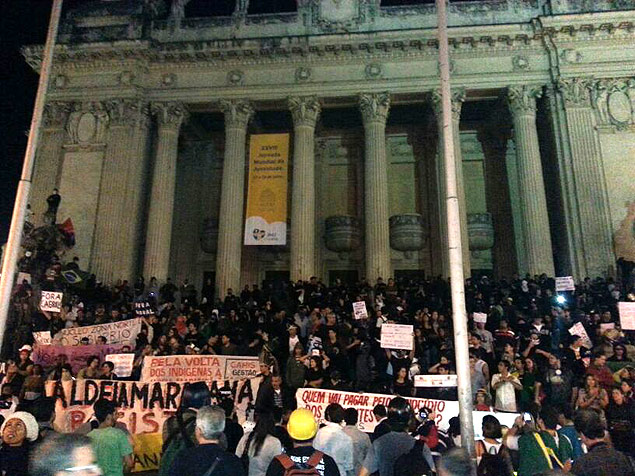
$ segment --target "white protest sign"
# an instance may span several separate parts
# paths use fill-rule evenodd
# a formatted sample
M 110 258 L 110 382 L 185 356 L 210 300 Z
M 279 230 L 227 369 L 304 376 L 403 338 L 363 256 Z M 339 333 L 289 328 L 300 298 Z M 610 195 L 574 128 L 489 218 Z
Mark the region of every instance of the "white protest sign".
M 110 354 L 105 356 L 105 361 L 111 361 L 114 365 L 114 373 L 119 377 L 129 377 L 132 373 L 135 354 L 133 353 L 124 353 L 120 354 Z
M 23 272 L 19 272 L 17 278 L 17 284 L 21 284 L 26 280 L 30 285 L 32 281 L 31 278 L 31 274 Z
M 414 378 L 414 387 L 456 387 L 458 384 L 458 379 L 457 375 L 446 375 L 431 374 L 427 375 L 416 375 Z
M 369 433 L 373 431 L 378 422 L 374 417 L 372 411 L 375 405 L 382 404 L 387 407 L 394 396 L 390 395 L 365 393 L 358 393 L 339 391 L 308 388 L 299 388 L 296 393 L 296 400 L 298 408 L 305 408 L 310 409 L 319 423 L 323 422 L 326 407 L 331 403 L 338 403 L 345 408 L 352 407 L 358 411 L 358 428 L 362 431 Z M 424 407 L 429 408 L 435 415 L 435 421 L 439 429 L 444 430 L 448 429 L 450 419 L 459 415 L 458 401 L 450 401 L 418 398 L 406 397 L 415 413 Z M 506 413 L 473 411 L 475 439 L 482 439 L 482 420 L 485 415 L 493 415 L 499 420 L 501 424 L 511 428 L 518 413 Z
M 413 326 L 411 325 L 392 324 L 384 323 L 381 328 L 381 348 L 390 349 L 413 350 Z
M 357 320 L 367 318 L 368 316 L 365 302 L 361 301 L 359 302 L 353 302 L 353 314 L 355 319 Z
M 136 343 L 136 338 L 141 329 L 142 319 L 137 318 L 103 324 L 63 329 L 56 334 L 54 340 L 57 345 L 74 346 L 81 345 L 81 338 L 87 338 L 89 344 L 96 344 L 98 337 L 102 336 L 106 338 L 106 344 L 126 344 L 134 347 Z
M 618 302 L 618 307 L 621 325 L 622 330 L 635 330 L 635 302 Z
M 473 315 L 473 319 L 475 323 L 481 323 L 486 324 L 487 322 L 487 315 L 486 313 L 474 312 Z
M 232 381 L 258 377 L 260 370 L 258 357 L 254 356 L 191 355 L 193 356 L 179 355 L 175 356 L 148 356 L 144 358 L 141 381 L 166 381 L 179 382 L 200 380 L 205 381 Z
M 572 276 L 566 276 L 562 277 L 555 277 L 555 288 L 556 292 L 565 291 L 575 291 L 575 284 L 574 280 Z
M 62 304 L 63 293 L 60 292 L 42 291 L 40 305 L 41 311 L 56 312 L 60 312 Z
M 33 333 L 34 342 L 39 345 L 51 345 L 52 343 L 52 339 L 50 331 L 42 331 L 38 332 L 33 332 L 32 335 Z
M 591 349 L 593 345 L 582 323 L 576 322 L 569 330 L 570 335 L 576 335 L 582 338 L 583 344 L 586 348 Z

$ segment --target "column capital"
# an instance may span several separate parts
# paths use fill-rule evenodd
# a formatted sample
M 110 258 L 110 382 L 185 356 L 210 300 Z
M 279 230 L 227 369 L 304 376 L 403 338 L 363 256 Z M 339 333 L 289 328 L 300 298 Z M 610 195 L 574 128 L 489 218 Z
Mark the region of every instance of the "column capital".
M 536 99 L 542 96 L 542 86 L 536 85 L 516 85 L 514 86 L 509 86 L 507 90 L 507 102 L 512 115 L 535 115 L 536 111 Z
M 65 127 L 69 114 L 72 108 L 72 103 L 53 101 L 45 104 L 43 112 L 42 123 L 43 128 L 56 129 L 54 128 L 62 129 Z
M 558 91 L 562 94 L 566 107 L 591 107 L 591 92 L 593 88 L 593 81 L 589 79 L 577 78 L 572 78 L 570 79 L 562 79 L 558 81 L 557 86 Z
M 181 126 L 189 118 L 189 113 L 185 105 L 181 102 L 153 102 L 151 105 L 151 111 L 157 118 L 159 126 L 165 127 L 178 130 Z
M 145 128 L 148 125 L 150 113 L 150 105 L 145 101 L 137 99 L 129 99 L 117 98 L 105 102 L 110 119 L 111 126 L 118 126 L 133 127 L 138 125 Z
M 364 93 L 359 95 L 359 106 L 363 119 L 364 125 L 376 122 L 385 124 L 388 116 L 390 105 L 390 96 L 388 92 L 381 93 Z
M 466 96 L 466 92 L 465 88 L 458 88 L 456 89 L 452 89 L 451 94 L 451 100 L 452 116 L 453 120 L 458 121 L 460 117 L 463 102 L 465 101 Z M 440 90 L 434 90 L 430 92 L 430 100 L 435 116 L 440 120 L 442 116 L 442 96 Z
M 301 126 L 315 127 L 321 110 L 321 106 L 319 100 L 314 96 L 310 96 L 306 97 L 288 97 L 288 106 L 292 114 L 294 126 L 296 127 Z
M 221 100 L 220 105 L 221 109 L 224 114 L 226 128 L 237 128 L 246 129 L 247 126 L 255 111 L 252 105 L 249 101 L 241 100 Z

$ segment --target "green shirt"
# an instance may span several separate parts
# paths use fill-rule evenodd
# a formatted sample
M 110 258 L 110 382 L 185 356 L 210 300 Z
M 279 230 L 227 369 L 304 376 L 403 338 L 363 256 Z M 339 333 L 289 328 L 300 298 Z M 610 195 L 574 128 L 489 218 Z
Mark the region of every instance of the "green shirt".
M 92 446 L 95 453 L 98 465 L 102 470 L 104 476 L 123 476 L 123 457 L 131 454 L 133 450 L 127 436 L 122 430 L 112 427 L 107 428 L 96 429 L 88 433 L 88 437 L 92 439 Z

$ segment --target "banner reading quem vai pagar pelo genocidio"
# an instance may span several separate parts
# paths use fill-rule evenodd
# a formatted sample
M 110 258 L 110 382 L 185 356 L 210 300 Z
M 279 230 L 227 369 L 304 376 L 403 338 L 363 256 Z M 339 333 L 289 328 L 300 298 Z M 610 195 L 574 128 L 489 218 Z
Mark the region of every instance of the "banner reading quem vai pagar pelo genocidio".
M 71 381 L 46 381 L 46 395 L 56 397 L 55 428 L 63 432 L 72 432 L 92 417 L 93 413 L 92 405 L 100 398 L 106 398 L 114 401 L 117 405 L 119 414 L 118 425 L 131 434 L 134 444 L 135 471 L 144 471 L 157 469 L 161 454 L 163 424 L 179 407 L 182 394 L 187 384 L 182 382 L 143 382 L 96 380 L 87 379 Z M 244 422 L 248 408 L 254 404 L 259 386 L 260 378 L 229 382 L 212 382 L 208 384 L 212 390 L 213 403 L 217 403 L 224 398 L 232 398 L 239 422 Z

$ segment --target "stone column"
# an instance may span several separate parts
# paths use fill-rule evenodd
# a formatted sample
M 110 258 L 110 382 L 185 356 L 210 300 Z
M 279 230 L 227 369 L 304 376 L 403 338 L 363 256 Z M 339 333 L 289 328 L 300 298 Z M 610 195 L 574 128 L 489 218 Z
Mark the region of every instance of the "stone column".
M 187 119 L 188 113 L 184 105 L 178 102 L 152 103 L 152 112 L 156 115 L 158 126 L 156 156 L 154 166 L 149 207 L 144 264 L 144 275 L 148 281 L 152 277 L 156 277 L 159 282 L 164 282 L 168 276 L 176 177 L 176 165 L 179 133 L 182 123 Z
M 66 137 L 66 132 L 65 128 L 69 113 L 71 109 L 71 104 L 62 102 L 48 102 L 44 108 L 41 137 L 34 167 L 33 180 L 29 201 L 33 215 L 33 224 L 38 226 L 43 224 L 43 215 L 47 208 L 46 198 L 51 194 L 53 189 L 59 186 L 59 179 L 62 162 L 62 150 Z
M 379 276 L 386 280 L 391 276 L 391 266 L 389 238 L 389 214 L 387 166 L 385 128 L 390 104 L 390 97 L 388 93 L 360 95 L 359 104 L 362 115 L 365 133 L 364 199 L 365 211 L 365 236 L 366 278 L 373 283 Z
M 294 148 L 292 186 L 291 217 L 290 270 L 290 279 L 296 281 L 300 279 L 305 280 L 317 274 L 315 259 L 316 254 L 315 233 L 315 203 L 316 199 L 315 178 L 315 148 L 314 137 L 316 123 L 321 110 L 319 101 L 314 97 L 293 97 L 288 100 L 294 123 Z
M 466 278 L 471 276 L 470 254 L 467 224 L 467 207 L 465 199 L 460 133 L 459 127 L 462 104 L 465 99 L 465 89 L 452 90 L 451 104 L 452 108 L 453 132 L 454 150 L 456 166 L 456 176 L 461 228 L 461 237 L 464 274 Z M 439 150 L 437 162 L 437 177 L 440 221 L 440 240 L 442 252 L 441 256 L 443 276 L 449 278 L 449 259 L 446 202 L 446 191 L 445 162 L 443 150 L 443 138 L 442 134 L 443 124 L 441 91 L 433 91 L 431 95 L 431 101 L 437 122 Z
M 516 145 L 519 189 L 521 208 L 521 220 L 526 252 L 526 261 L 527 269 L 521 271 L 530 273 L 531 275 L 545 273 L 549 276 L 554 276 L 553 255 L 547 206 L 536 123 L 536 98 L 540 97 L 542 89 L 540 86 L 523 86 L 509 86 L 507 95 L 508 105 L 513 117 L 514 137 Z
M 143 180 L 143 170 L 137 166 L 145 161 L 145 148 L 148 135 L 148 106 L 139 100 L 116 99 L 105 103 L 109 116 L 109 128 L 103 166 L 95 229 L 92 270 L 104 283 L 111 283 L 119 279 L 133 279 L 136 268 L 139 246 L 138 225 L 141 221 L 140 199 Z
M 615 264 L 612 242 L 612 231 L 607 190 L 603 167 L 602 153 L 596 128 L 598 122 L 603 125 L 607 123 L 613 112 L 609 107 L 616 103 L 609 101 L 609 93 L 623 96 L 623 103 L 628 104 L 629 98 L 624 92 L 616 88 L 611 91 L 611 86 L 615 86 L 614 82 L 605 80 L 596 82 L 579 79 L 561 80 L 557 87 L 563 96 L 566 119 L 566 126 L 571 157 L 570 164 L 572 183 L 567 189 L 568 201 L 576 204 L 570 226 L 578 229 L 574 233 L 579 239 L 579 249 L 575 255 L 578 262 L 576 268 L 581 278 L 586 277 L 607 276 Z M 594 114 L 594 108 L 597 113 L 597 123 Z
M 223 166 L 219 220 L 218 246 L 216 260 L 216 294 L 223 299 L 228 288 L 232 288 L 237 295 L 240 290 L 241 262 L 241 253 L 243 244 L 244 210 L 245 157 L 247 125 L 255 110 L 248 102 L 240 100 L 221 101 L 221 107 L 224 113 L 225 121 L 225 149 Z

